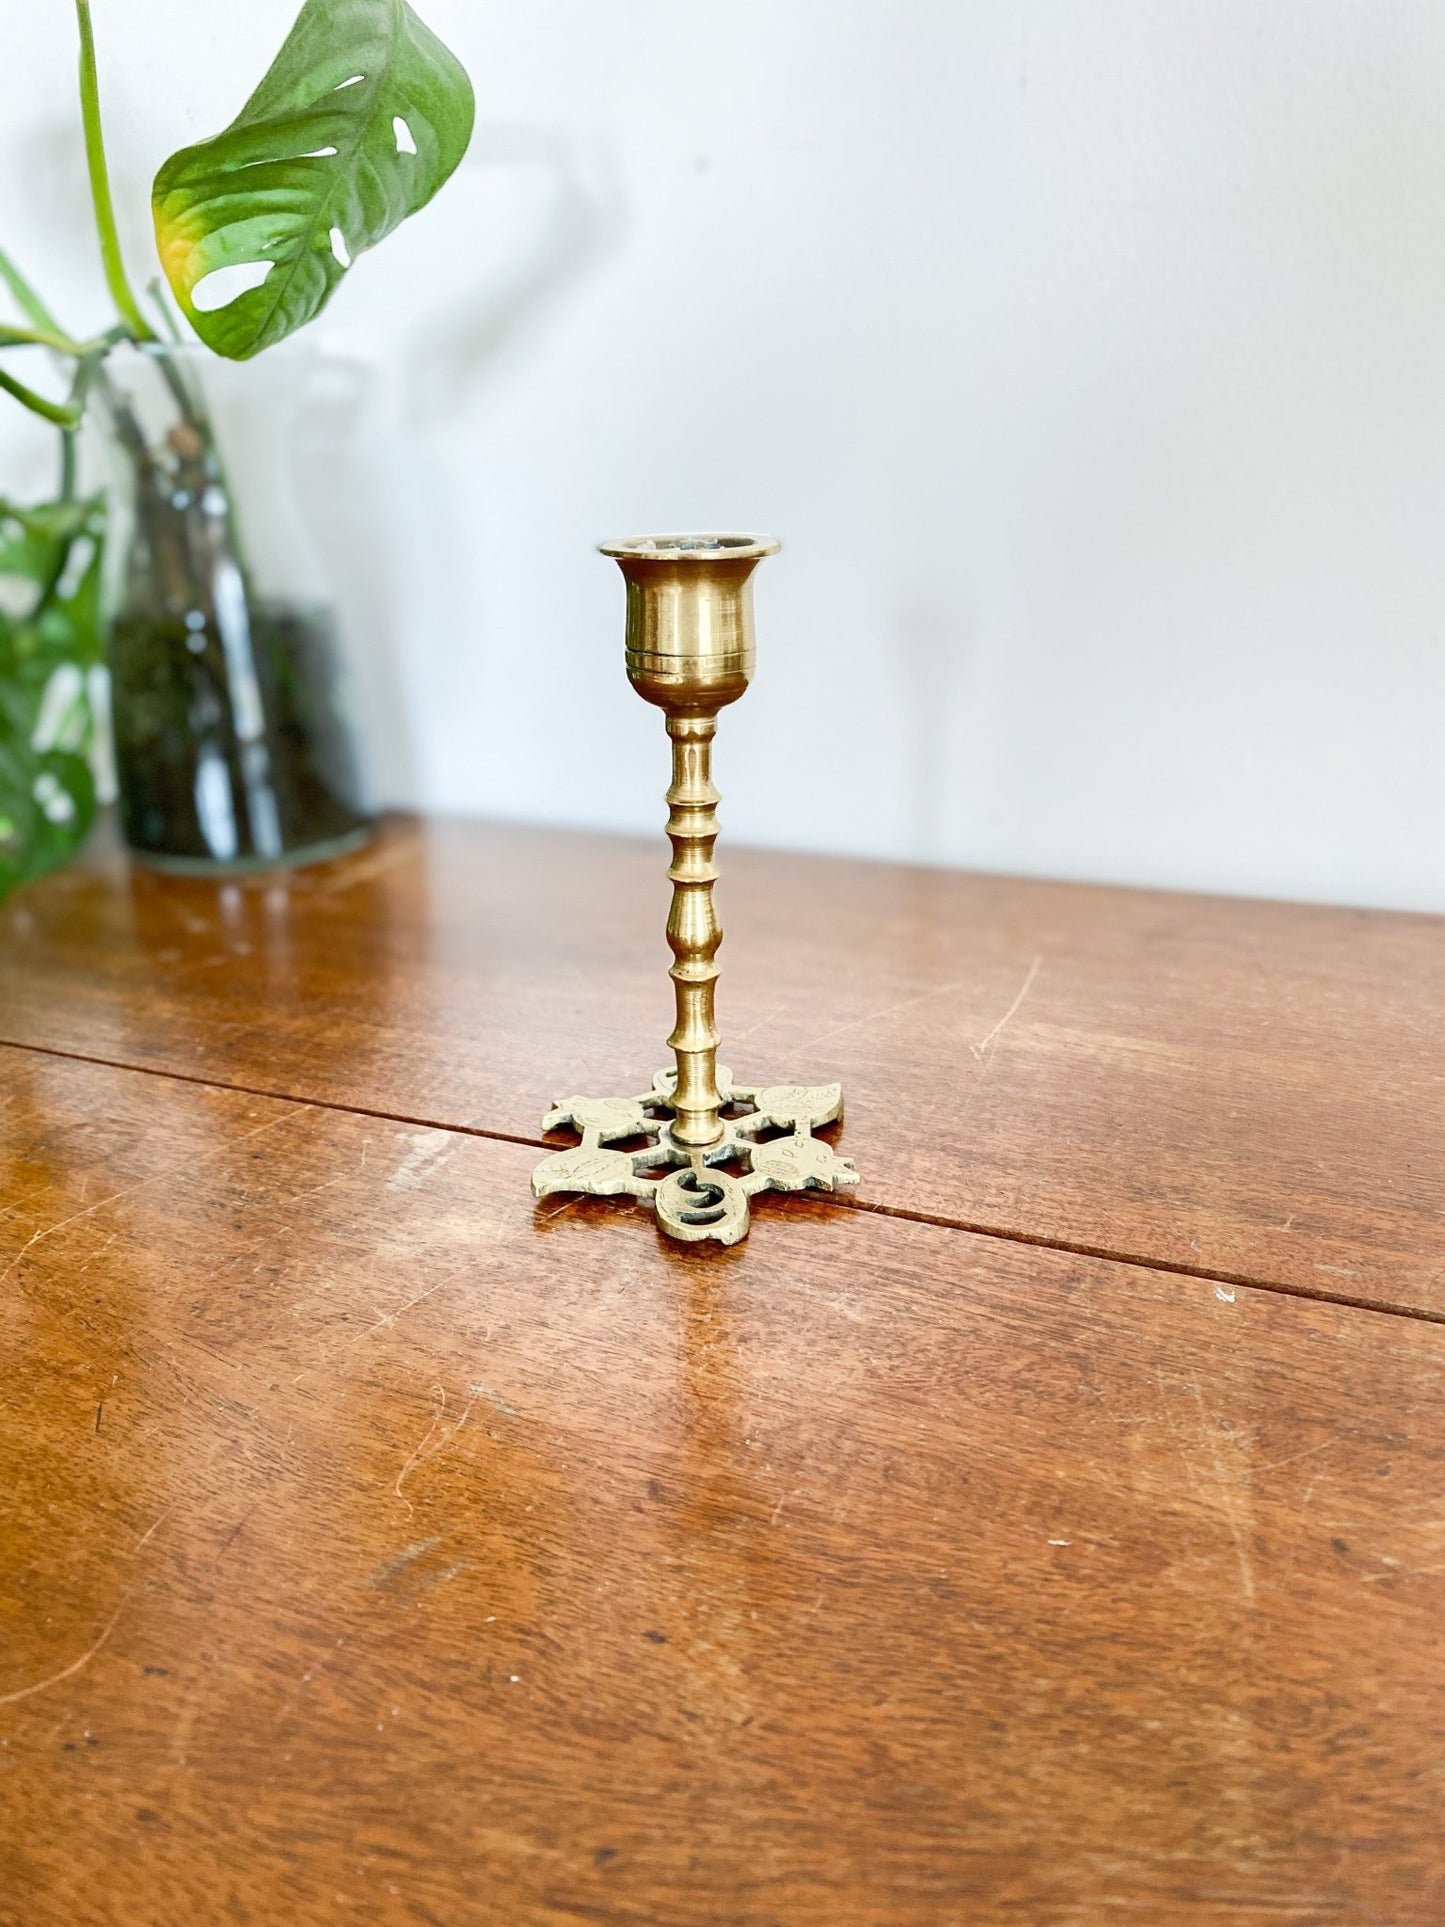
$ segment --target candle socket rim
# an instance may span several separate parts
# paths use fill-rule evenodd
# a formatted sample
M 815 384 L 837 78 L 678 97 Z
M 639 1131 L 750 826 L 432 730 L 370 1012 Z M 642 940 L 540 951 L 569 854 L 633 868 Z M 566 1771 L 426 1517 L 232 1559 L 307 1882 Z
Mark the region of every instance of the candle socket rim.
M 609 541 L 598 545 L 600 553 L 623 562 L 706 565 L 725 562 L 754 561 L 779 553 L 781 545 L 777 539 L 767 534 L 731 532 L 671 532 Z

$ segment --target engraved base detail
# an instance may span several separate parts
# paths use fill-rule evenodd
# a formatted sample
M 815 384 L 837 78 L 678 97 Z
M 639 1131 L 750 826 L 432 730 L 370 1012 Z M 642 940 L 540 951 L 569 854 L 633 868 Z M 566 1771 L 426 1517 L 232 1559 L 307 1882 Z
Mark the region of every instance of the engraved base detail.
M 581 1133 L 581 1144 L 548 1156 L 534 1170 L 531 1187 L 537 1199 L 555 1192 L 637 1197 L 654 1209 L 661 1229 L 676 1240 L 736 1244 L 748 1235 L 750 1198 L 764 1191 L 832 1190 L 859 1182 L 854 1164 L 813 1133 L 843 1117 L 841 1085 L 747 1087 L 736 1085 L 727 1070 L 717 1067 L 718 1098 L 731 1110 L 748 1107 L 744 1114 L 722 1118 L 723 1136 L 704 1150 L 690 1147 L 676 1138 L 676 1071 L 659 1071 L 651 1090 L 639 1097 L 561 1099 L 543 1120 L 543 1130 L 571 1128 Z M 607 1147 L 639 1136 L 647 1142 L 631 1151 Z M 759 1134 L 769 1129 L 786 1133 L 758 1142 Z M 741 1176 L 715 1167 L 738 1165 Z

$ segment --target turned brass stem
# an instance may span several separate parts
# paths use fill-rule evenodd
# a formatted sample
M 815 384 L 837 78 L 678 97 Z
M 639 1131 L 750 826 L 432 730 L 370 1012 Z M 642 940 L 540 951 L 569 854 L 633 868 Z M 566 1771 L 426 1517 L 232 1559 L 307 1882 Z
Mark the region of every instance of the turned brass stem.
M 676 1025 L 667 1042 L 675 1055 L 677 1075 L 673 1137 L 681 1145 L 700 1150 L 712 1147 L 724 1136 L 715 1068 L 719 1038 L 715 1020 L 716 955 L 723 933 L 714 908 L 713 887 L 718 873 L 712 857 L 719 830 L 716 809 L 720 794 L 710 779 L 711 747 L 716 727 L 716 714 L 668 715 L 666 725 L 672 744 L 672 783 L 666 795 L 670 811 L 666 830 L 674 852 L 668 875 L 674 888 L 666 935 L 675 960 L 669 972 L 675 987 Z

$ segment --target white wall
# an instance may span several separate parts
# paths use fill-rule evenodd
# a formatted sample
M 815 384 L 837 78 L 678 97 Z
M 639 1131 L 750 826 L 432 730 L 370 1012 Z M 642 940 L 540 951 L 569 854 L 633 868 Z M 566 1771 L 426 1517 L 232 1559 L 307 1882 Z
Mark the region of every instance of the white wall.
M 404 702 L 389 709 L 391 784 L 435 806 L 656 832 L 665 771 L 657 721 L 626 689 L 620 662 L 621 586 L 593 540 L 656 527 L 760 526 L 787 544 L 759 576 L 761 675 L 721 739 L 726 829 L 736 838 L 1057 874 L 1445 909 L 1445 12 L 1432 0 L 671 0 L 422 0 L 422 11 L 474 71 L 482 122 L 472 161 L 435 207 L 361 265 L 330 311 L 333 328 L 380 358 L 396 418 L 405 356 L 423 358 L 410 438 L 392 452 L 394 641 Z M 292 0 L 228 8 L 169 0 L 95 0 L 114 146 L 135 197 L 164 151 L 226 120 L 281 38 Z M 101 311 L 88 262 L 62 239 L 79 194 L 67 8 L 9 5 L 0 86 L 0 233 L 65 293 Z M 23 466 L 11 411 L 0 458 Z

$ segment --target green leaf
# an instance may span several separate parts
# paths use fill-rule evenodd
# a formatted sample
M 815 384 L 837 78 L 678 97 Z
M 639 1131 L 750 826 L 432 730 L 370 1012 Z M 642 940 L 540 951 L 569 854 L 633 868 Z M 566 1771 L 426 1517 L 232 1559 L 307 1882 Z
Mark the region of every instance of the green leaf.
M 17 615 L 0 606 L 0 900 L 8 889 L 68 859 L 82 841 L 95 812 L 95 790 L 88 757 L 96 729 L 87 671 L 103 659 L 100 602 L 103 512 L 99 498 L 86 501 L 63 500 L 23 507 L 0 500 L 0 572 L 32 589 L 28 613 Z
M 0 738 L 0 900 L 9 889 L 67 861 L 83 840 L 95 815 L 96 798 L 93 777 L 84 755 L 54 750 L 35 758 L 15 754 L 13 748 Z
M 64 500 L 26 507 L 16 505 L 0 497 L 0 525 L 12 521 L 28 534 L 45 540 L 58 541 L 72 540 L 93 525 L 97 514 L 97 499 Z
M 59 558 L 60 545 L 54 539 L 20 527 L 10 534 L 0 523 L 0 578 L 16 578 L 39 587 L 48 580 Z
M 76 595 L 84 588 L 90 599 L 81 620 L 86 627 L 98 630 L 98 610 L 90 605 L 96 600 L 92 576 L 98 573 L 102 521 L 99 497 L 82 500 L 58 501 L 22 508 L 0 498 L 0 578 L 19 580 L 47 592 L 57 583 L 81 536 L 91 538 L 92 545 L 84 575 L 77 578 Z M 68 607 L 65 598 L 55 598 L 55 607 Z
M 402 0 L 306 0 L 282 51 L 236 120 L 214 138 L 180 151 L 162 166 L 153 189 L 153 212 L 161 260 L 175 297 L 203 342 L 229 359 L 247 359 L 298 329 L 321 311 L 353 261 L 431 199 L 459 164 L 471 136 L 475 103 L 466 70 Z M 210 274 L 245 268 L 265 277 L 224 303 L 224 284 L 202 287 Z
M 104 554 L 103 526 L 98 515 L 90 530 L 92 540 L 88 559 L 69 593 L 57 595 L 55 605 L 62 613 L 69 631 L 72 659 L 86 668 L 104 660 L 104 628 L 102 614 L 102 585 Z

